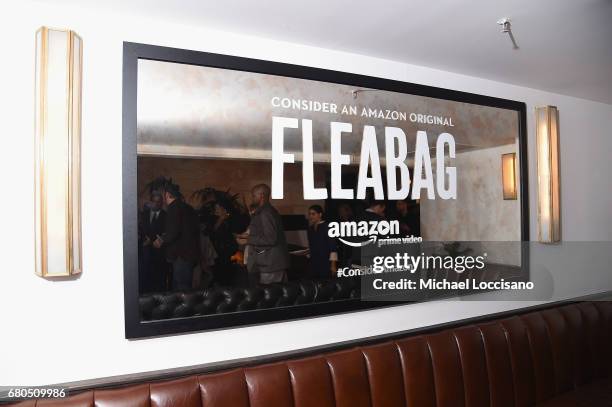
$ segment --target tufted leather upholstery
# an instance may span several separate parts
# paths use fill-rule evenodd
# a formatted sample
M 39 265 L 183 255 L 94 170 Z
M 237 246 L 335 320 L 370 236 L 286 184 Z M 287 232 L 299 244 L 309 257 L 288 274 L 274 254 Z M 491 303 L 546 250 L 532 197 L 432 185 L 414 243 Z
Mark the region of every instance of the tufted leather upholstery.
M 141 317 L 143 321 L 185 317 L 279 307 L 353 298 L 360 298 L 360 280 L 351 278 L 328 280 L 308 280 L 275 284 L 271 285 L 246 288 L 212 288 L 196 291 L 160 293 L 144 295 L 139 298 Z
M 143 384 L 118 389 L 89 391 L 63 400 L 22 402 L 20 406 L 55 406 L 104 407 L 127 406 L 182 407 L 263 407 L 286 406 L 305 407 L 500 406 L 587 406 L 612 405 L 612 302 L 584 302 L 529 313 L 400 339 L 306 358 L 166 381 Z

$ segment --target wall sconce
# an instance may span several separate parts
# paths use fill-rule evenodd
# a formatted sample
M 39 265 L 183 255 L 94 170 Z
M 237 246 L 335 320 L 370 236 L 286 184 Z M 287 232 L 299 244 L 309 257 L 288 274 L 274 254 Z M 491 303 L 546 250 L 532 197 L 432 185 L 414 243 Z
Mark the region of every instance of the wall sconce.
M 516 153 L 508 153 L 506 154 L 502 154 L 502 178 L 503 200 L 517 200 L 516 166 Z
M 72 31 L 41 27 L 36 33 L 35 112 L 35 223 L 36 248 L 35 248 L 36 274 L 45 277 L 69 276 L 81 272 L 80 150 L 81 122 L 82 42 L 81 38 Z
M 556 107 L 552 106 L 536 107 L 536 132 L 537 154 L 538 188 L 538 240 L 543 243 L 552 243 L 560 241 L 560 220 L 559 177 L 558 112 Z

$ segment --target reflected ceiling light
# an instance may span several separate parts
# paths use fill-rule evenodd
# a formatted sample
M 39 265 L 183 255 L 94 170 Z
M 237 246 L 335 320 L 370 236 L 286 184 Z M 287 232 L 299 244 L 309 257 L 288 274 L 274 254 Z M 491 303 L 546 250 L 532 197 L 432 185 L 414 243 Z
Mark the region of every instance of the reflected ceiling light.
M 35 250 L 36 274 L 45 277 L 69 276 L 81 272 L 80 156 L 82 57 L 82 39 L 72 31 L 41 27 L 36 34 L 35 115 L 35 228 L 36 243 Z
M 559 180 L 559 141 L 558 112 L 556 107 L 552 106 L 537 107 L 535 111 L 536 117 L 537 170 L 538 174 L 538 238 L 541 243 L 554 243 L 561 241 L 560 230 L 560 203 Z
M 516 153 L 508 153 L 506 154 L 502 154 L 502 180 L 503 200 L 516 200 L 517 198 L 516 166 Z

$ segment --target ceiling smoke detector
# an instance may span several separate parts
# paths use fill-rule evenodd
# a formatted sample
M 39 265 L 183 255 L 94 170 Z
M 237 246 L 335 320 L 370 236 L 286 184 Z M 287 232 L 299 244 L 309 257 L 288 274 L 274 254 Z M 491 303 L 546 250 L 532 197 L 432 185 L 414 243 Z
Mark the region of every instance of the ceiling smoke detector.
M 496 23 L 502 27 L 501 30 L 502 33 L 507 33 L 512 42 L 513 46 L 513 49 L 517 50 L 519 48 L 515 39 L 512 31 L 511 22 L 510 18 L 506 17 L 505 17 L 498 20 Z

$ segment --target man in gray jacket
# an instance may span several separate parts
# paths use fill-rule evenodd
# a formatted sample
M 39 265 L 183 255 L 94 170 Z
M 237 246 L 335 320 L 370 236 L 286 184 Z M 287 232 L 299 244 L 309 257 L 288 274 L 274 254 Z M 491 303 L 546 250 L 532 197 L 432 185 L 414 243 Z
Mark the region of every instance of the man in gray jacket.
M 269 185 L 259 184 L 252 189 L 252 205 L 255 209 L 251 217 L 247 242 L 248 247 L 247 268 L 250 276 L 249 280 L 253 283 L 267 284 L 286 281 L 286 271 L 289 266 L 289 255 L 284 231 L 279 213 L 270 203 L 271 191 Z

